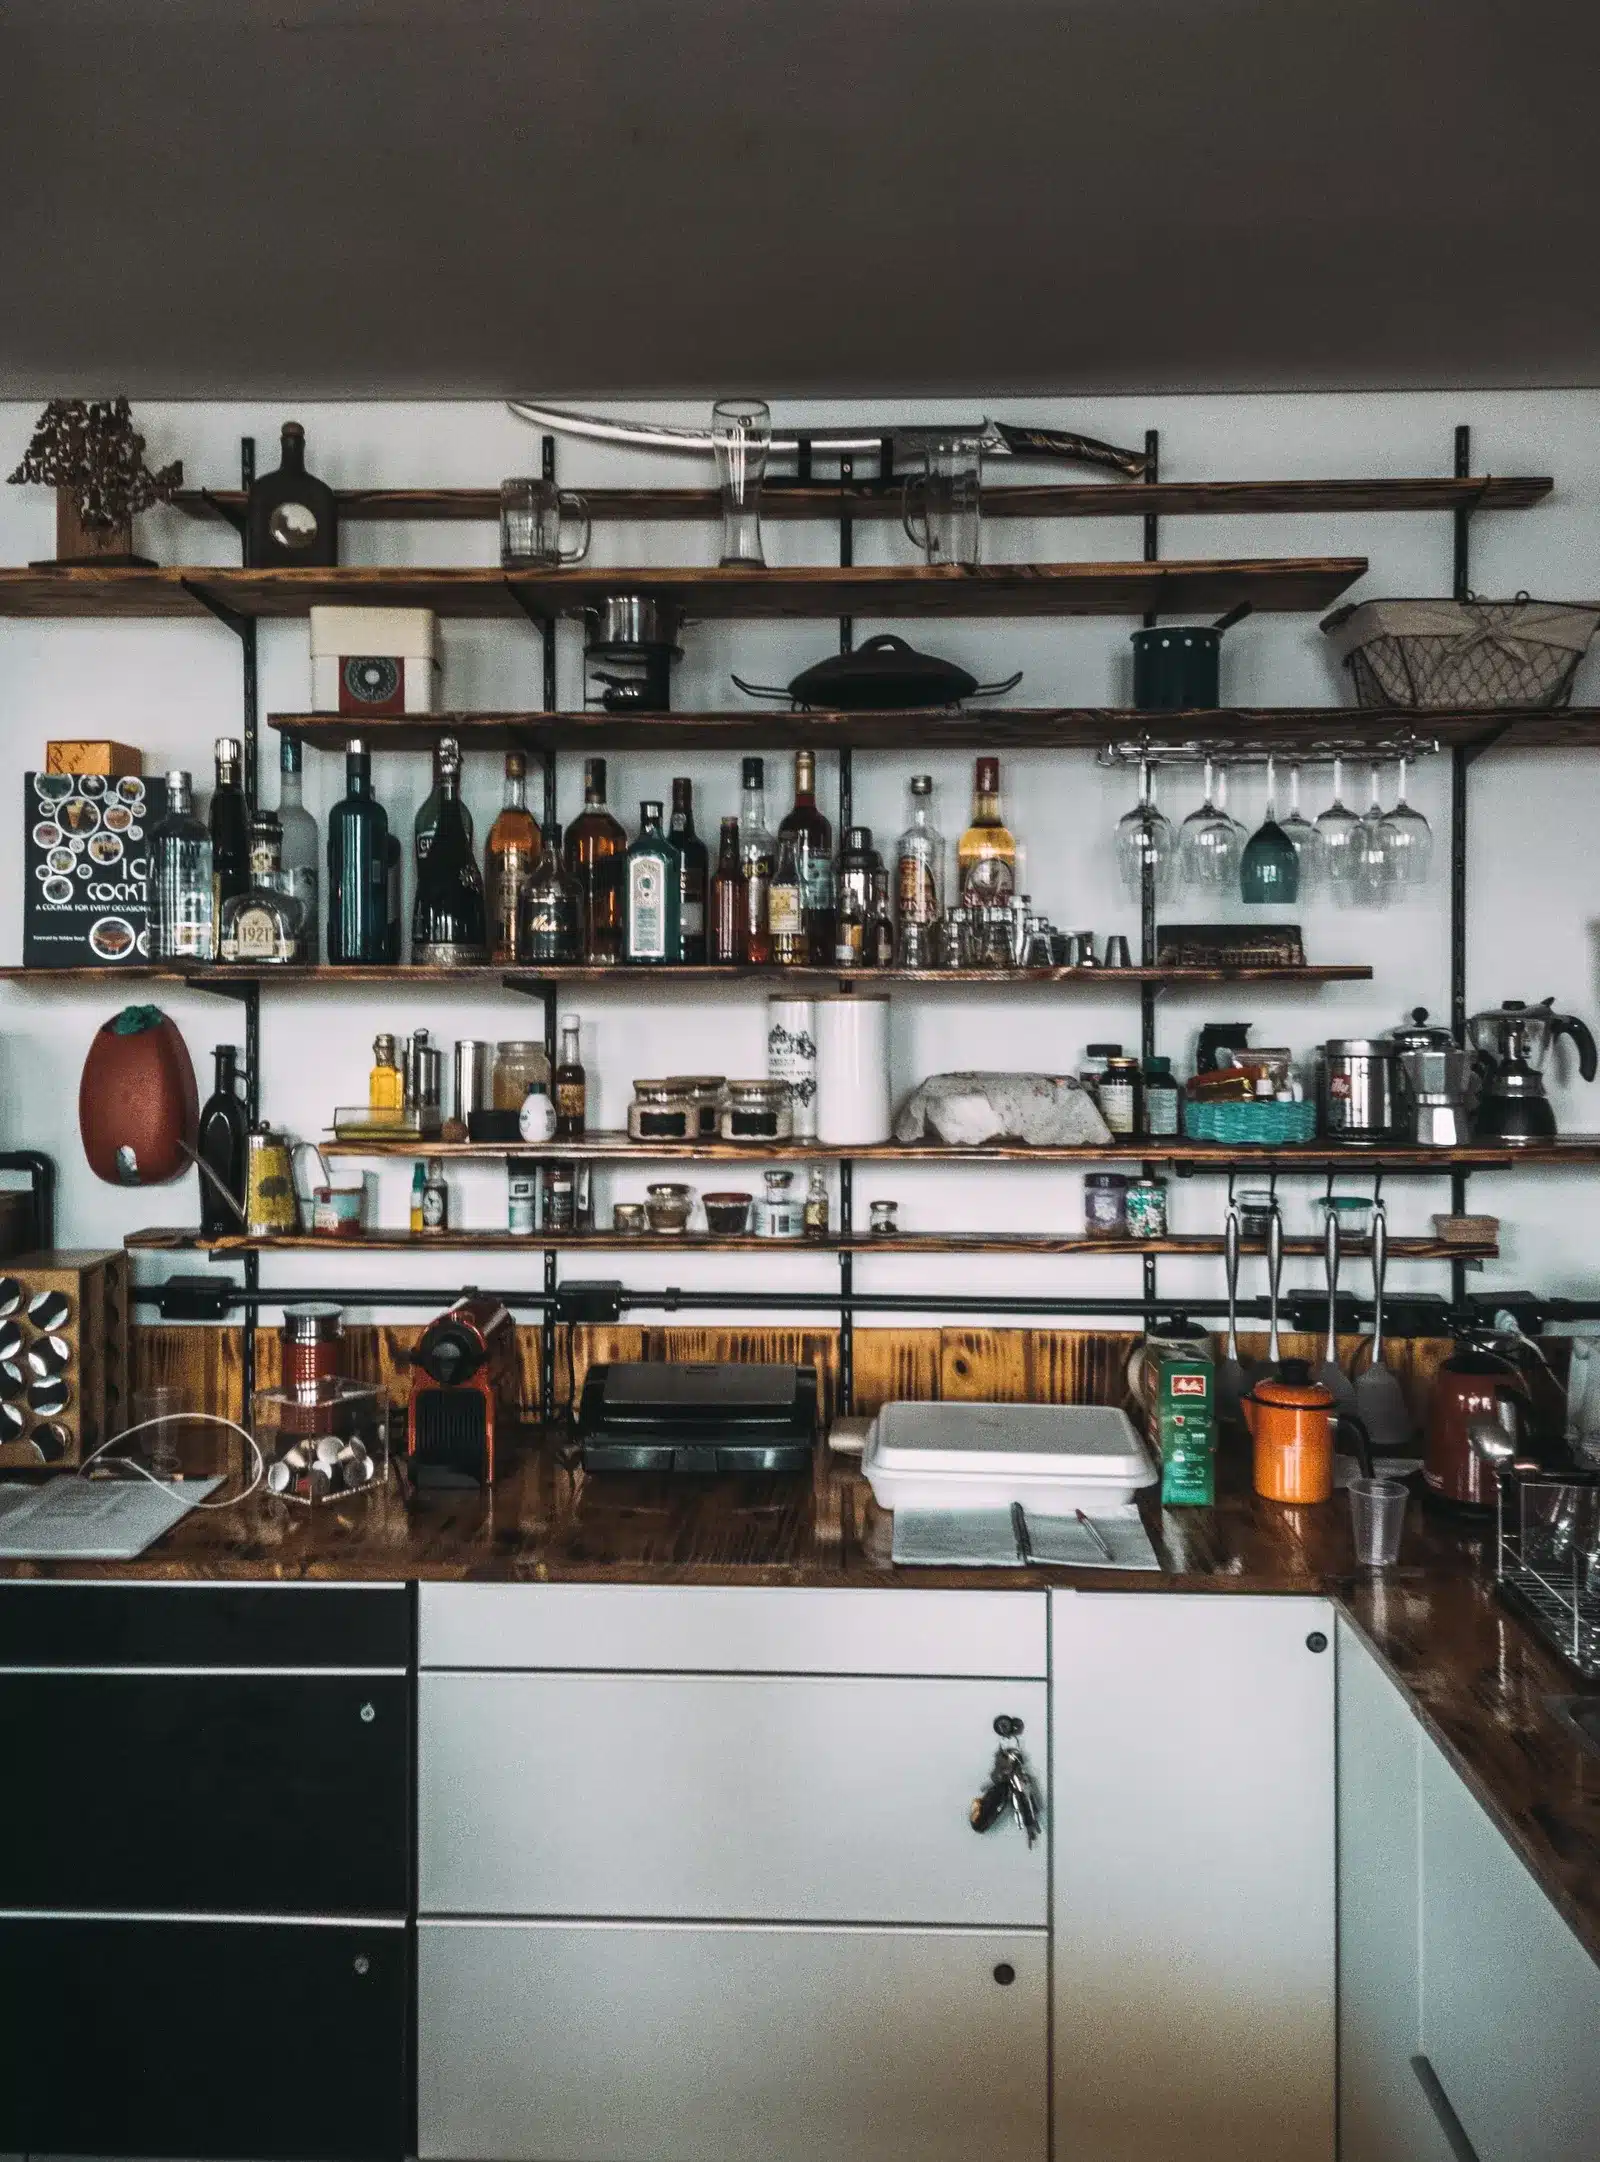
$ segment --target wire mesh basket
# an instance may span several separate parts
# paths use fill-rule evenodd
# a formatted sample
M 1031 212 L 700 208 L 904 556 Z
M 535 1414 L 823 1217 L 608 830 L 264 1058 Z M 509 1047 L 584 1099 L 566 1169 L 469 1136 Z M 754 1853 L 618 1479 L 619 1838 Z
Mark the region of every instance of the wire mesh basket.
M 1382 600 L 1351 605 L 1333 612 L 1320 627 L 1332 638 L 1352 676 L 1361 708 L 1500 711 L 1546 710 L 1568 704 L 1577 668 L 1600 622 L 1600 608 L 1581 604 L 1537 601 L 1521 593 L 1513 600 Z
M 1497 1482 L 1497 1584 L 1503 1598 L 1550 1644 L 1562 1659 L 1588 1680 L 1600 1679 L 1600 1483 L 1592 1477 L 1544 1478 L 1522 1475 Z

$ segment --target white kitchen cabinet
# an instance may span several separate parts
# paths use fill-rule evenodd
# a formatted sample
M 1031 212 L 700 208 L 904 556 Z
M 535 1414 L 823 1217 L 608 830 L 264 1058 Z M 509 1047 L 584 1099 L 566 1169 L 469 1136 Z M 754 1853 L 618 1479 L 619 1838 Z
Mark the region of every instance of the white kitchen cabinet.
M 1423 2036 L 1427 2056 L 1479 2162 L 1593 2162 L 1600 2149 L 1600 1971 L 1436 1745 L 1424 1736 L 1421 1755 Z
M 1421 2049 L 1419 1786 L 1422 1733 L 1410 1703 L 1343 1616 L 1337 1628 L 1338 1869 L 1339 1948 L 1339 2162 L 1419 2162 L 1448 2154 L 1412 2062 Z
M 1052 1602 L 1054 2153 L 1065 2162 L 1332 2162 L 1335 2140 L 1334 1620 L 1328 1602 L 1294 1597 L 1053 1593 Z
M 1047 2149 L 1047 1958 L 1044 1932 L 848 1929 L 613 1923 L 422 1922 L 418 1949 L 419 2155 L 427 2162 L 967 2162 L 1043 2162 Z
M 1030 1847 L 1009 1817 L 980 1838 L 971 1827 L 968 1807 L 990 1772 L 1000 1714 L 1023 1720 L 1022 1741 L 1043 1776 L 1047 1746 L 1047 1686 L 1042 1682 L 902 1679 L 429 1671 L 421 1676 L 418 1727 L 420 1910 L 430 1914 L 1046 1925 L 1047 1845 Z

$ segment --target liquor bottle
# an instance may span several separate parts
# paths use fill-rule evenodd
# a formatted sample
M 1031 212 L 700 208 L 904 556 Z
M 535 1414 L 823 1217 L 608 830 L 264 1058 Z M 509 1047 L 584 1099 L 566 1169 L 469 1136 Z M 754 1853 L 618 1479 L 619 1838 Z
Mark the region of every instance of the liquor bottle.
M 585 801 L 583 813 L 567 830 L 564 853 L 567 872 L 577 892 L 581 960 L 588 964 L 620 962 L 624 951 L 623 873 L 627 834 L 606 806 L 606 759 L 592 758 L 585 761 Z
M 419 1159 L 414 1165 L 410 1194 L 409 1213 L 409 1228 L 412 1235 L 419 1235 L 424 1227 L 424 1199 L 427 1183 L 427 1165 Z
M 889 872 L 880 865 L 873 873 L 871 914 L 867 924 L 864 944 L 866 965 L 875 968 L 890 968 L 894 966 L 896 947 L 896 929 L 890 893 Z
M 810 958 L 797 839 L 791 830 L 780 834 L 777 857 L 768 893 L 768 915 L 772 960 L 783 966 L 805 966 Z
M 304 925 L 299 904 L 281 887 L 281 829 L 274 813 L 262 812 L 250 824 L 250 877 L 246 889 L 223 902 L 217 928 L 217 954 L 220 961 L 280 965 L 292 963 L 300 949 Z
M 301 949 L 296 959 L 314 965 L 320 957 L 320 839 L 316 819 L 303 807 L 302 746 L 300 740 L 288 732 L 280 737 L 280 794 L 277 814 L 282 834 L 280 879 L 283 888 L 301 907 L 303 925 Z
M 915 970 L 935 966 L 934 938 L 944 907 L 944 839 L 932 819 L 932 776 L 914 775 L 910 781 L 911 819 L 898 842 L 897 857 L 898 965 Z
M 578 958 L 578 895 L 563 863 L 561 826 L 553 822 L 543 829 L 541 847 L 523 898 L 521 941 L 522 958 L 540 962 L 571 962 Z
M 659 800 L 641 801 L 641 832 L 627 851 L 625 862 L 626 906 L 625 955 L 628 963 L 664 963 L 673 960 L 679 950 L 680 879 L 678 850 L 662 829 L 663 806 Z
M 197 1154 L 242 1209 L 245 1201 L 248 1139 L 248 1122 L 245 1107 L 237 1092 L 236 1047 L 225 1044 L 214 1049 L 215 1086 L 199 1117 Z M 200 1174 L 200 1227 L 202 1236 L 210 1238 L 238 1232 L 243 1228 L 239 1215 L 231 1210 L 210 1179 Z
M 405 925 L 403 902 L 403 850 L 398 836 L 391 828 L 385 842 L 383 863 L 384 885 L 384 903 L 387 926 L 385 944 L 385 958 L 390 965 L 399 965 L 403 954 Z
M 418 873 L 432 843 L 443 801 L 442 768 L 444 749 L 447 742 L 454 744 L 455 739 L 441 737 L 434 742 L 432 754 L 432 781 L 429 793 L 418 808 L 413 825 L 413 864 Z M 475 840 L 474 824 L 471 812 L 464 799 L 460 799 L 461 816 L 465 824 L 469 843 Z
M 167 809 L 151 836 L 151 865 L 152 959 L 183 959 L 208 961 L 213 958 L 214 894 L 210 835 L 192 808 L 191 777 L 187 771 L 175 770 L 166 775 Z
M 874 874 L 881 869 L 881 859 L 874 846 L 870 827 L 853 825 L 844 830 L 837 868 L 837 886 L 840 906 L 846 891 L 854 893 L 859 915 L 864 923 L 871 921 Z
M 680 853 L 679 961 L 701 965 L 707 960 L 707 933 L 706 924 L 709 865 L 708 851 L 693 829 L 692 784 L 688 778 L 675 778 L 672 783 L 672 806 L 669 833 Z
M 581 1016 L 570 1014 L 562 1018 L 560 1055 L 554 1078 L 556 1119 L 555 1138 L 561 1140 L 578 1139 L 584 1137 L 586 1118 L 586 1075 L 581 1056 Z
M 836 920 L 835 965 L 842 969 L 855 969 L 866 965 L 868 925 L 857 888 L 841 881 Z
M 739 850 L 739 822 L 736 816 L 721 819 L 718 860 L 711 888 L 710 958 L 719 963 L 739 963 L 745 959 L 745 909 Z
M 769 919 L 769 890 L 777 847 L 767 823 L 764 790 L 764 766 L 761 757 L 746 757 L 742 764 L 742 789 L 739 821 L 741 870 L 744 888 L 745 951 L 741 957 L 752 965 L 766 965 L 773 959 Z
M 358 737 L 347 744 L 347 793 L 329 814 L 327 842 L 328 880 L 327 956 L 331 964 L 381 964 L 390 959 L 387 848 L 390 836 L 387 815 L 372 796 L 370 752 Z
M 306 470 L 304 429 L 297 422 L 287 421 L 281 429 L 281 461 L 277 471 L 258 476 L 249 490 L 244 538 L 244 561 L 248 568 L 293 567 L 329 568 L 337 565 L 338 507 L 332 490 Z
M 404 1103 L 404 1079 L 396 1059 L 396 1040 L 393 1034 L 383 1033 L 375 1038 L 373 1047 L 374 1063 L 369 1075 L 369 1108 L 374 1111 L 400 1113 Z
M 420 864 L 411 924 L 412 964 L 447 967 L 481 965 L 488 957 L 484 887 L 459 794 L 460 750 L 454 739 L 445 737 L 439 747 L 441 801 L 431 842 Z
M 992 756 L 976 759 L 974 801 L 971 823 L 961 837 L 958 847 L 958 878 L 962 905 L 969 910 L 1011 906 L 1015 882 L 1017 843 L 1002 819 L 999 797 L 999 761 Z
M 220 928 L 224 904 L 245 892 L 251 884 L 251 837 L 248 808 L 240 782 L 241 746 L 238 740 L 226 736 L 215 741 L 215 785 L 210 803 L 208 822 L 212 848 L 213 897 L 213 923 Z
M 486 845 L 486 899 L 492 960 L 498 963 L 523 960 L 523 906 L 541 848 L 540 832 L 525 803 L 525 761 L 521 752 L 506 753 L 503 805 L 489 832 Z
M 818 966 L 830 967 L 834 948 L 835 885 L 832 826 L 815 803 L 815 754 L 807 749 L 795 753 L 795 804 L 779 826 L 779 841 L 787 834 L 794 839 L 796 867 L 801 885 L 807 953 L 801 957 Z

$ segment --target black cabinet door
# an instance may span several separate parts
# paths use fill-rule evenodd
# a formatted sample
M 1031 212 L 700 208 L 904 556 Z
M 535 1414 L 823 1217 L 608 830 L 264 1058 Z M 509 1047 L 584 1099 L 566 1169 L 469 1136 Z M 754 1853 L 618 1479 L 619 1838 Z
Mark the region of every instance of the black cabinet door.
M 312 1915 L 405 1914 L 410 1906 L 410 1719 L 408 1682 L 403 1676 L 0 1672 L 0 1736 L 4 1737 L 0 1798 L 0 1908 Z
M 409 2145 L 407 2030 L 409 1935 L 403 1927 L 10 1918 L 0 1921 L 0 2150 L 106 2156 L 277 2158 L 340 2162 L 403 2156 Z

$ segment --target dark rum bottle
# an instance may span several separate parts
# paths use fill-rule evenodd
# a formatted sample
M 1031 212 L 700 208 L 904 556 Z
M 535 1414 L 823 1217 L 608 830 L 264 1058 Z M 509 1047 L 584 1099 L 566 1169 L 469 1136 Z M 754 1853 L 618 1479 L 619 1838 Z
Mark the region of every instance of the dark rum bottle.
M 621 962 L 624 948 L 623 887 L 627 838 L 623 828 L 606 806 L 607 767 L 604 757 L 585 760 L 585 801 L 583 813 L 566 831 L 565 864 L 577 894 L 579 935 L 582 961 L 589 964 Z

